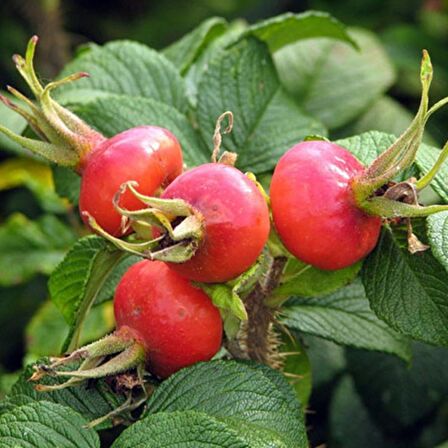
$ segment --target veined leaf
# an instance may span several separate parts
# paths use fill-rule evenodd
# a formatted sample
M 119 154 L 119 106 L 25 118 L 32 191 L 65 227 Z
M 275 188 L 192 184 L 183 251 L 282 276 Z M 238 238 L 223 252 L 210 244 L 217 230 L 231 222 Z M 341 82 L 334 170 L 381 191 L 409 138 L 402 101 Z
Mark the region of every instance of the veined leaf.
M 295 330 L 328 339 L 337 343 L 371 350 L 382 351 L 394 354 L 406 360 L 410 359 L 410 349 L 407 339 L 390 328 L 373 313 L 365 296 L 364 289 L 360 282 L 356 282 L 328 296 L 312 298 L 295 298 L 286 304 L 282 309 L 282 323 Z
M 170 60 L 179 70 L 183 74 L 188 70 L 208 44 L 223 33 L 227 27 L 227 23 L 224 18 L 216 17 L 212 17 L 202 22 L 199 26 L 176 42 L 165 49 L 163 51 L 164 56 Z
M 234 116 L 234 125 L 232 133 L 223 137 L 223 149 L 239 153 L 237 167 L 256 173 L 268 171 L 273 168 L 281 155 L 294 144 L 310 134 L 325 134 L 325 130 L 319 122 L 304 113 L 301 109 L 281 88 L 273 63 L 266 46 L 252 37 L 242 41 L 228 50 L 221 52 L 209 62 L 207 71 L 203 74 L 199 89 L 197 112 L 199 128 L 204 141 L 211 144 L 217 118 L 225 111 L 232 111 Z
M 71 329 L 70 333 L 63 350 L 68 349 L 72 350 L 78 345 L 81 326 L 90 308 L 98 297 L 103 286 L 117 266 L 127 255 L 113 247 L 102 238 L 95 236 L 87 236 L 78 241 L 55 270 L 50 278 L 49 287 L 51 298 L 53 302 L 61 312 Z
M 396 330 L 415 339 L 434 344 L 443 345 L 448 345 L 448 273 L 428 251 L 412 255 L 402 243 L 401 233 L 390 228 L 384 228 L 374 252 L 370 254 L 364 263 L 362 277 L 367 297 L 374 312 L 383 320 Z
M 432 252 L 434 256 L 445 268 L 448 272 L 448 212 L 445 211 L 431 215 L 427 219 L 428 237 Z
M 115 41 L 102 46 L 93 45 L 88 52 L 83 52 L 63 69 L 61 77 L 67 76 L 75 72 L 88 72 L 90 76 L 72 83 L 60 87 L 57 92 L 59 100 L 66 103 L 77 103 L 101 97 L 110 93 L 121 94 L 131 97 L 142 97 L 149 98 L 173 107 L 181 111 L 185 111 L 187 106 L 184 82 L 174 65 L 161 54 L 140 43 L 128 41 Z
M 74 411 L 68 407 L 53 403 L 41 401 L 16 407 L 0 416 L 0 445 L 4 448 L 16 448 L 20 447 L 33 448 L 99 448 L 100 444 L 98 436 L 94 430 L 85 428 L 86 420 Z

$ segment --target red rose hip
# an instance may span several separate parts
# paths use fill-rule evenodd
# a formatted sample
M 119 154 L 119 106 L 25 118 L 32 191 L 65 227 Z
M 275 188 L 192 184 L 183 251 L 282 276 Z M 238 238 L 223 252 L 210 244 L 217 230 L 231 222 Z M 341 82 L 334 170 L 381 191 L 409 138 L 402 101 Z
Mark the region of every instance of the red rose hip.
M 272 179 L 270 191 L 273 216 L 276 229 L 284 245 L 295 257 L 320 269 L 331 270 L 340 269 L 351 265 L 363 258 L 373 249 L 377 242 L 381 226 L 381 218 L 367 214 L 357 207 L 351 184 L 353 179 L 364 171 L 363 165 L 347 150 L 333 143 L 322 141 L 306 141 L 296 145 L 283 155 L 277 165 Z

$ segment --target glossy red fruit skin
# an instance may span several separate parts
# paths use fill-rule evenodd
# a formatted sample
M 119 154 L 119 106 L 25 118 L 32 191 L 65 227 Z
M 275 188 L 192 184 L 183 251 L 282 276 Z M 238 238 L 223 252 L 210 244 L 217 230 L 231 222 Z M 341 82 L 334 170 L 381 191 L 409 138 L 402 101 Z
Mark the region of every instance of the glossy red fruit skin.
M 167 185 L 182 172 L 183 162 L 181 146 L 173 134 L 166 129 L 154 126 L 140 126 L 125 131 L 103 142 L 89 155 L 82 173 L 79 207 L 82 218 L 87 225 L 89 220 L 82 212 L 88 212 L 105 231 L 114 236 L 121 236 L 121 216 L 114 208 L 112 201 L 114 196 L 124 182 L 134 180 L 138 182 L 138 189 L 140 193 L 147 195 L 153 195 L 159 188 Z M 127 191 L 121 198 L 120 205 L 129 210 L 135 210 L 143 207 L 142 203 Z
M 271 203 L 275 227 L 284 245 L 294 256 L 307 263 L 324 270 L 337 270 L 351 265 L 363 258 L 376 246 L 381 226 L 381 218 L 368 215 L 357 207 L 351 185 L 352 179 L 363 172 L 364 167 L 349 151 L 333 143 L 322 141 L 308 141 L 297 144 L 282 156 L 275 169 L 270 188 Z
M 193 257 L 188 261 L 181 263 L 171 263 L 170 266 L 179 273 L 189 279 L 201 282 L 224 282 L 234 278 L 246 271 L 256 260 L 262 251 L 268 237 L 270 227 L 268 207 L 264 198 L 254 182 L 234 167 L 218 163 L 203 164 L 184 173 L 169 185 L 162 195 L 165 199 L 179 198 L 186 201 L 202 214 L 204 221 L 204 237 Z
M 114 300 L 114 312 L 118 330 L 126 327 L 144 347 L 147 364 L 149 371 L 160 377 L 165 378 L 180 369 L 198 362 L 210 360 L 220 348 L 222 339 L 222 321 L 219 311 L 212 303 L 209 297 L 200 289 L 192 286 L 190 282 L 172 270 L 164 262 L 143 260 L 130 267 L 121 280 L 116 290 Z

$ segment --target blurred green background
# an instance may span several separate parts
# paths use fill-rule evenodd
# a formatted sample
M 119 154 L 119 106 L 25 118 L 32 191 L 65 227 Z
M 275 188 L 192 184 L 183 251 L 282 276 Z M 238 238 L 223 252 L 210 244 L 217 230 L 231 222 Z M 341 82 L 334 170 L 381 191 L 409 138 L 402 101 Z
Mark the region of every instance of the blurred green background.
M 11 60 L 11 54 L 23 52 L 29 37 L 35 33 L 41 38 L 36 59 L 38 70 L 44 80 L 53 78 L 82 45 L 92 41 L 100 44 L 115 39 L 137 40 L 157 49 L 165 47 L 211 16 L 221 16 L 230 21 L 240 18 L 252 22 L 288 11 L 299 12 L 311 9 L 329 12 L 348 26 L 367 28 L 376 34 L 378 43 L 388 56 L 395 72 L 394 78 L 362 114 L 342 126 L 329 126 L 331 136 L 336 138 L 372 129 L 400 132 L 409 121 L 418 104 L 420 91 L 418 73 L 422 47 L 430 52 L 435 70 L 432 101 L 448 93 L 448 0 L 310 0 L 306 1 L 230 0 L 172 0 L 158 1 L 124 0 L 1 0 L 0 5 L 0 91 L 8 84 L 24 88 Z M 312 447 L 326 442 L 331 447 L 434 447 L 448 438 L 447 351 L 416 343 L 414 348 L 415 360 L 411 368 L 392 356 L 345 349 L 314 337 L 304 341 L 309 348 L 314 387 L 308 418 Z M 57 349 L 48 337 L 48 328 L 58 339 L 65 330 L 60 316 L 47 300 L 47 276 L 83 229 L 79 226 L 75 211 L 53 196 L 48 173 L 28 161 L 18 161 L 14 152 L 0 140 L 0 252 L 9 255 L 0 258 L 0 394 L 8 389 L 16 371 L 26 362 Z M 437 145 L 442 145 L 447 136 L 448 114 L 446 110 L 437 114 L 429 123 L 427 139 Z M 86 329 L 86 340 L 96 338 L 96 329 L 113 328 L 110 308 L 105 307 L 94 312 Z M 14 266 L 28 262 L 29 271 L 14 277 Z M 0 124 L 3 119 L 0 106 Z

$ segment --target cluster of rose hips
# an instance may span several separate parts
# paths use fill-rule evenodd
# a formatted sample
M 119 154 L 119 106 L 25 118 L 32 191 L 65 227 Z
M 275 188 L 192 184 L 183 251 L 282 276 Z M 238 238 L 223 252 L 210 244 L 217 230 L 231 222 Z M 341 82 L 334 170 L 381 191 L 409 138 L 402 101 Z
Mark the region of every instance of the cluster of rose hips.
M 381 217 L 369 212 L 363 204 L 377 204 L 371 198 L 377 188 L 388 181 L 374 165 L 367 169 L 346 149 L 324 140 L 304 141 L 292 147 L 279 161 L 272 177 L 269 200 L 254 179 L 223 160 L 184 170 L 181 146 L 175 136 L 167 130 L 156 126 L 142 126 L 127 130 L 111 138 L 105 138 L 51 98 L 50 93 L 53 88 L 84 76 L 82 72 L 43 87 L 34 73 L 33 58 L 37 37 L 30 40 L 25 59 L 15 55 L 14 62 L 36 97 L 37 105 L 13 88 L 9 91 L 28 105 L 26 110 L 3 98 L 4 102 L 27 119 L 41 141 L 19 136 L 0 126 L 0 131 L 25 147 L 57 163 L 74 168 L 82 178 L 79 206 L 82 219 L 95 231 L 121 248 L 147 258 L 129 268 L 116 289 L 114 307 L 117 329 L 113 334 L 84 348 L 36 373 L 34 380 L 49 372 L 78 377 L 96 377 L 119 372 L 142 363 L 156 376 L 163 378 L 188 365 L 213 358 L 221 346 L 223 329 L 220 313 L 202 289 L 192 282 L 221 283 L 234 279 L 245 272 L 255 263 L 265 247 L 271 230 L 276 232 L 289 253 L 303 261 L 321 269 L 332 270 L 344 268 L 363 258 L 376 246 L 381 226 Z M 57 367 L 79 357 L 88 358 L 89 364 L 74 372 L 57 372 Z M 103 364 L 95 361 L 111 355 L 116 356 Z M 406 143 L 418 140 L 419 135 L 410 135 Z M 384 161 L 381 170 L 395 170 Z M 394 163 L 401 163 L 397 154 Z

